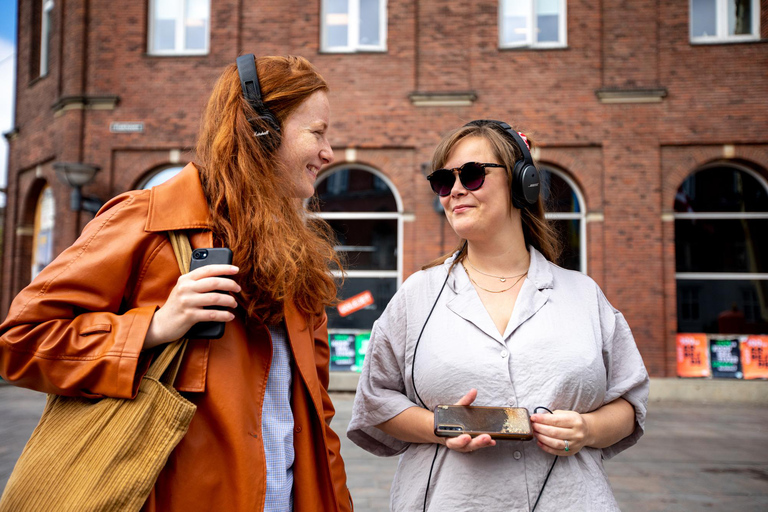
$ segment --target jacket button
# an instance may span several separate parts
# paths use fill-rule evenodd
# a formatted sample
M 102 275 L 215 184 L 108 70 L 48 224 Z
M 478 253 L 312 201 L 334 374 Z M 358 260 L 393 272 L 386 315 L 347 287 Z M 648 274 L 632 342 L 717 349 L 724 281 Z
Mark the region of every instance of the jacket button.
M 296 433 L 300 433 L 302 431 L 302 427 L 300 426 L 296 426 L 294 430 L 295 430 Z
M 521 457 L 522 456 L 520 451 L 516 451 L 513 453 L 513 457 L 515 460 L 519 460 Z
M 254 431 L 250 431 L 252 432 L 247 433 L 251 436 L 255 438 L 258 438 L 258 433 Z

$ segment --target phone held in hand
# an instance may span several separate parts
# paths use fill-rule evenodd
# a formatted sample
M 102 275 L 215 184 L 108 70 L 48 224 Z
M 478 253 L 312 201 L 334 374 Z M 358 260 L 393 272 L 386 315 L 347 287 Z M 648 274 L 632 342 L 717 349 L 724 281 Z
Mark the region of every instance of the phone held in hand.
M 190 265 L 190 271 L 209 265 L 218 264 L 224 264 L 231 265 L 233 257 L 232 251 L 227 248 L 203 248 L 193 250 Z M 186 333 L 185 337 L 192 339 L 218 339 L 223 336 L 225 329 L 225 322 L 201 322 L 196 324 Z M 229 308 L 218 306 L 209 306 L 210 309 L 228 310 Z M 221 291 L 218 293 L 227 293 Z
M 493 439 L 510 440 L 529 440 L 533 438 L 530 415 L 527 409 L 518 407 L 463 406 L 458 405 L 438 405 L 434 412 L 434 434 L 439 437 L 457 437 L 463 434 L 468 434 L 473 437 L 488 433 Z

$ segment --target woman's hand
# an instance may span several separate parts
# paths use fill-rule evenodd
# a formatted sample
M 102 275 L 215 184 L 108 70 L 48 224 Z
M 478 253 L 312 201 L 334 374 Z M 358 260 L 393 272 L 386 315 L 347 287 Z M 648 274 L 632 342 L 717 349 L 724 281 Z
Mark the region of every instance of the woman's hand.
M 238 303 L 230 293 L 238 293 L 242 289 L 234 280 L 223 276 L 236 275 L 239 268 L 231 265 L 208 265 L 183 275 L 178 280 L 164 305 L 156 311 L 150 324 L 143 347 L 144 350 L 179 339 L 195 324 L 201 322 L 228 322 L 236 318 L 232 312 L 206 308 L 206 306 L 222 306 L 235 309 Z M 223 291 L 228 293 L 218 293 L 217 290 Z
M 454 438 L 445 438 L 444 445 L 450 449 L 459 452 L 466 453 L 470 453 L 476 450 L 496 445 L 496 441 L 487 434 L 483 434 L 474 438 L 467 434 L 463 434 Z M 473 388 L 454 405 L 471 405 L 477 397 L 477 390 Z
M 535 414 L 531 416 L 533 432 L 539 447 L 546 452 L 558 456 L 570 456 L 579 452 L 587 443 L 589 436 L 589 426 L 584 416 L 574 411 L 556 410 L 551 414 Z

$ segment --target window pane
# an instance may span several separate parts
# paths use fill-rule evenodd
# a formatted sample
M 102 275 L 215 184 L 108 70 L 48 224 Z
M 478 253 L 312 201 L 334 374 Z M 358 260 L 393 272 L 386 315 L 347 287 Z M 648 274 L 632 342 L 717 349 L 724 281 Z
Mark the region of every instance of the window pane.
M 380 45 L 380 36 L 379 32 L 380 26 L 380 8 L 379 0 L 360 0 L 360 14 L 359 43 L 362 45 Z
M 370 291 L 374 299 L 373 304 L 344 317 L 339 316 L 337 308 L 327 308 L 329 329 L 359 329 L 370 330 L 374 323 L 383 312 L 386 306 L 396 291 L 396 278 L 364 278 L 346 277 L 343 286 L 339 291 L 339 296 L 342 301 L 365 291 Z
M 503 9 L 503 18 L 502 22 L 503 40 L 506 43 L 524 43 L 528 41 L 529 27 L 530 3 L 526 0 L 504 0 Z
M 728 17 L 729 35 L 734 35 L 751 34 L 751 21 L 752 17 L 751 10 L 751 4 L 752 0 L 728 0 Z
M 691 37 L 697 37 L 716 36 L 716 0 L 692 0 L 691 5 Z
M 740 170 L 726 167 L 717 167 L 703 170 L 695 173 L 685 180 L 676 194 L 674 207 L 676 212 L 684 213 L 697 212 L 768 212 L 768 194 L 764 186 L 753 176 Z
M 536 8 L 537 12 L 537 42 L 557 42 L 560 40 L 559 35 L 559 18 L 560 14 L 559 10 L 560 4 L 560 0 L 538 0 Z
M 323 175 L 316 187 L 316 193 L 319 200 L 320 212 L 397 212 L 397 206 L 395 198 L 387 185 L 374 174 L 363 169 L 347 168 L 342 168 L 332 171 L 334 174 Z M 346 173 L 346 178 L 331 179 L 335 173 Z
M 728 280 L 677 280 L 678 320 L 678 332 L 692 332 L 734 334 L 768 334 L 768 280 Z
M 540 174 L 542 193 L 542 197 L 546 206 L 546 211 L 553 212 L 578 213 L 581 209 L 575 192 L 565 180 L 556 174 L 547 170 L 546 168 L 540 168 Z
M 331 219 L 327 221 L 335 231 L 338 243 L 337 250 L 345 259 L 345 269 L 350 270 L 397 270 L 397 219 Z
M 570 219 L 566 220 L 549 220 L 550 223 L 558 234 L 559 238 L 563 244 L 561 256 L 557 263 L 564 268 L 579 271 L 581 270 L 580 259 L 581 242 L 580 233 L 581 223 L 579 219 Z
M 348 4 L 348 0 L 325 0 L 325 17 L 324 21 L 326 30 L 326 45 L 330 47 L 346 47 L 349 45 L 348 38 L 348 27 L 349 21 Z
M 167 181 L 178 174 L 184 167 L 170 167 L 172 168 L 167 168 L 160 171 L 155 174 L 143 185 L 142 189 L 149 189 L 153 187 L 161 184 Z
M 208 27 L 209 13 L 209 0 L 186 0 L 186 19 L 184 20 L 185 26 L 185 42 L 187 50 L 205 50 Z
M 735 272 L 768 273 L 768 219 L 735 219 L 731 220 L 703 219 L 676 219 L 675 224 L 676 262 L 676 272 Z
M 153 50 L 174 50 L 176 46 L 176 38 L 177 22 L 181 16 L 180 0 L 157 0 L 153 2 L 154 30 Z

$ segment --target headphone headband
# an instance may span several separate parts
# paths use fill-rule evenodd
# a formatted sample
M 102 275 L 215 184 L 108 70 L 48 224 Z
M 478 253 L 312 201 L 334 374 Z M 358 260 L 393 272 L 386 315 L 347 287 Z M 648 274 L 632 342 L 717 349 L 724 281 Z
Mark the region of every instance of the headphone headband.
M 532 157 L 527 144 L 522 138 L 517 131 L 511 128 L 511 126 L 505 122 L 496 120 L 475 120 L 466 124 L 465 126 L 475 126 L 496 125 L 502 128 L 506 133 L 512 137 L 522 154 L 524 163 L 527 164 L 534 165 Z
M 258 115 L 260 119 L 264 120 L 275 132 L 280 133 L 280 125 L 273 113 L 263 104 L 260 86 L 258 78 L 254 54 L 246 54 L 238 57 L 236 61 L 242 90 L 244 97 Z M 265 132 L 259 126 L 254 126 L 254 135 L 258 137 L 269 134 Z

